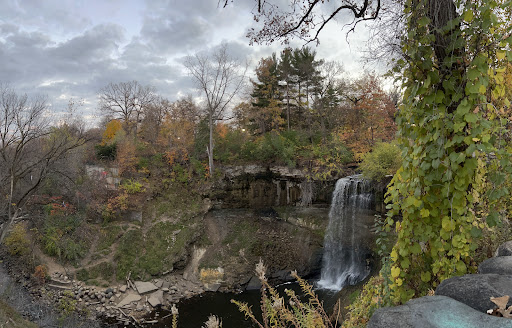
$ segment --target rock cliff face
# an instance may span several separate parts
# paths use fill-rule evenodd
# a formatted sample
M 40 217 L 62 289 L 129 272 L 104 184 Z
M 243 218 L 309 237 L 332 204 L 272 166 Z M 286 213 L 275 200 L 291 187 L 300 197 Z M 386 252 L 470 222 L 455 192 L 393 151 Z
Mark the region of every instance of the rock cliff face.
M 307 206 L 313 204 L 328 204 L 334 188 L 335 180 L 325 182 L 315 181 L 310 181 L 304 172 L 298 169 L 291 169 L 287 167 L 267 167 L 252 165 L 247 166 L 224 167 L 224 175 L 220 182 L 215 185 L 210 195 L 214 208 L 218 209 L 235 208 L 263 208 L 275 206 Z

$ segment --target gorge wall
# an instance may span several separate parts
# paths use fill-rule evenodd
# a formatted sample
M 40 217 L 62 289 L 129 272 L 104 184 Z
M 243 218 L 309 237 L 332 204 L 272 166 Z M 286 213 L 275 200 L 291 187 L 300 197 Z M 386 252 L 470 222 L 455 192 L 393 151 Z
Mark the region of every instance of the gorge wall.
M 242 166 L 224 167 L 224 173 L 222 179 L 215 184 L 209 196 L 215 209 L 239 208 L 266 208 L 276 206 L 296 206 L 325 205 L 329 204 L 336 180 L 327 181 L 309 180 L 303 170 L 279 166 L 267 167 L 254 165 Z

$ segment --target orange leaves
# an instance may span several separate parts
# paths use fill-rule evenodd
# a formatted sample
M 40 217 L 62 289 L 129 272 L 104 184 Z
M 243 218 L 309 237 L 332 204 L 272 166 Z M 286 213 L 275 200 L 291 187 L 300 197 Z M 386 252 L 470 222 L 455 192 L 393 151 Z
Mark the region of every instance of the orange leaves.
M 128 140 L 125 140 L 117 146 L 117 158 L 119 169 L 119 175 L 121 176 L 126 173 L 133 172 L 137 163 L 136 150 L 134 143 Z
M 360 79 L 355 81 L 352 87 L 353 93 L 347 97 L 352 102 L 345 110 L 345 118 L 344 123 L 338 131 L 340 137 L 354 153 L 358 160 L 363 153 L 368 152 L 377 141 L 388 141 L 392 140 L 396 131 L 396 126 L 394 120 L 394 116 L 396 108 L 391 98 L 383 89 L 380 81 L 376 76 L 369 74 Z
M 216 126 L 216 131 L 219 137 L 223 139 L 225 138 L 229 130 L 228 126 L 226 124 L 222 123 L 218 123 Z
M 113 140 L 117 133 L 119 131 L 122 129 L 122 125 L 120 121 L 116 119 L 114 119 L 109 122 L 106 126 L 105 131 L 104 131 L 101 144 L 104 145 L 108 144 Z

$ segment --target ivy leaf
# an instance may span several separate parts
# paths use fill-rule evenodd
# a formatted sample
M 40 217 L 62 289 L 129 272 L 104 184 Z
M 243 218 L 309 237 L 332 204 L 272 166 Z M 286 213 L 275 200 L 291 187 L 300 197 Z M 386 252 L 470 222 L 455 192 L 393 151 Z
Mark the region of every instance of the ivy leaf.
M 468 10 L 464 13 L 464 18 L 463 16 L 464 21 L 468 22 L 469 23 L 473 20 L 474 16 L 474 14 L 472 10 L 470 9 Z
M 489 227 L 493 227 L 497 225 L 500 221 L 498 214 L 494 211 L 493 211 L 487 216 L 486 221 Z
M 442 220 L 442 229 L 446 231 L 450 231 L 453 230 L 452 226 L 452 222 L 450 218 L 448 216 L 444 216 Z
M 412 253 L 416 255 L 421 253 L 421 246 L 417 242 L 413 244 L 411 248 L 411 253 Z
M 427 17 L 426 16 L 422 17 L 422 18 L 418 20 L 418 26 L 421 27 L 425 26 L 430 23 L 430 19 Z
M 482 234 L 482 230 L 477 227 L 473 226 L 470 232 L 472 234 L 470 235 L 474 237 L 475 238 L 479 238 Z
M 461 273 L 466 273 L 467 269 L 466 264 L 462 261 L 458 261 L 456 265 L 456 270 Z
M 464 117 L 465 121 L 469 123 L 476 123 L 478 118 L 478 116 L 476 114 L 472 113 L 467 113 Z
M 397 278 L 400 274 L 400 268 L 395 266 L 394 265 L 391 269 L 391 274 L 393 278 Z
M 467 74 L 469 80 L 474 80 L 480 76 L 480 72 L 477 69 L 473 68 L 469 70 Z

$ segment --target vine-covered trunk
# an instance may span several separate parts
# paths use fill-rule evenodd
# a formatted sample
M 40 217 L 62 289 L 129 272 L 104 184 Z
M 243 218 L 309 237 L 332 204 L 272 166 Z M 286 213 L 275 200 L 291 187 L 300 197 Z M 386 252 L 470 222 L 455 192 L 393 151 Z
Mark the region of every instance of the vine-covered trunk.
M 506 50 L 506 44 L 502 43 L 503 35 L 498 34 L 500 22 L 494 12 L 496 1 L 481 2 L 454 0 L 409 0 L 404 8 L 409 31 L 403 40 L 404 60 L 399 61 L 398 67 L 403 73 L 404 101 L 397 120 L 399 127 L 399 139 L 403 152 L 403 165 L 393 179 L 388 192 L 388 199 L 391 203 L 388 224 L 395 225 L 398 235 L 398 240 L 391 254 L 392 265 L 389 272 L 393 301 L 404 302 L 412 297 L 424 295 L 428 289 L 434 288 L 445 278 L 471 270 L 471 256 L 476 248 L 476 240 L 480 235 L 485 221 L 475 215 L 475 201 L 472 188 L 481 183 L 475 178 L 480 159 L 488 159 L 490 153 L 499 154 L 498 145 L 493 137 L 493 115 L 492 110 L 504 95 L 496 91 L 503 81 L 496 78 L 505 62 L 504 57 L 497 54 Z M 402 215 L 402 222 L 395 222 L 391 218 L 395 215 Z

